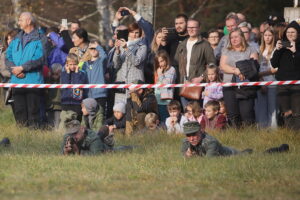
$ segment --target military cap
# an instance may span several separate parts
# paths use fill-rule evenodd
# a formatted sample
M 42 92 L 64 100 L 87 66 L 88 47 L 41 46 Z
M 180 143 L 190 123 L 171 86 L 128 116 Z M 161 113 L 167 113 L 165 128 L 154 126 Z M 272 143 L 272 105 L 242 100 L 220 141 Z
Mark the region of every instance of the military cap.
M 77 120 L 73 120 L 68 122 L 65 124 L 66 133 L 75 133 L 79 131 L 81 126 L 80 122 Z
M 189 121 L 183 124 L 183 133 L 186 135 L 190 134 L 197 133 L 201 128 L 200 124 L 196 121 Z

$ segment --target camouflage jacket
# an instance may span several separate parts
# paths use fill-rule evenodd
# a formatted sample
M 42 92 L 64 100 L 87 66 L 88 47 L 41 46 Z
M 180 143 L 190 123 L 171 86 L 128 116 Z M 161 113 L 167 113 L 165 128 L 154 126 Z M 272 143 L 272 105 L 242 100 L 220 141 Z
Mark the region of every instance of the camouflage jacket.
M 98 134 L 91 130 L 86 130 L 86 135 L 82 142 L 79 144 L 77 144 L 80 150 L 80 154 L 83 155 L 91 155 L 100 154 L 110 149 L 107 145 L 104 144 L 98 135 Z M 61 148 L 62 155 L 64 152 L 64 147 L 69 136 L 72 136 L 72 134 L 65 134 L 63 140 Z
M 196 146 L 192 146 L 187 139 L 184 139 L 183 143 L 182 144 L 182 152 L 185 156 L 185 152 L 190 148 L 195 155 L 200 156 L 214 157 L 215 156 L 226 156 L 238 154 L 240 152 L 235 149 L 228 147 L 222 145 L 217 139 L 212 136 L 208 135 L 207 133 L 203 133 L 201 142 L 197 145 Z

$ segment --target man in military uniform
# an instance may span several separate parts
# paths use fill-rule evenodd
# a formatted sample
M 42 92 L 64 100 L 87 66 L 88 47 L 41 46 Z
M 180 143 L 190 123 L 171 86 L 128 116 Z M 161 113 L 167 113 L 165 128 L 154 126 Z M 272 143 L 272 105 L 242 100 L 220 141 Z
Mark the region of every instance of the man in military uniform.
M 183 131 L 186 136 L 186 137 L 183 142 L 182 147 L 182 152 L 186 157 L 199 156 L 205 156 L 209 157 L 220 156 L 227 156 L 240 154 L 247 153 L 252 153 L 252 149 L 246 149 L 242 151 L 239 151 L 233 148 L 224 146 L 215 138 L 202 131 L 201 130 L 200 124 L 196 121 L 190 121 L 183 124 Z
M 62 145 L 62 154 L 67 155 L 75 154 L 80 155 L 91 155 L 100 154 L 104 152 L 113 150 L 114 141 L 112 136 L 111 138 L 108 132 L 109 131 L 103 131 L 100 129 L 98 133 L 81 126 L 79 121 L 77 120 L 72 120 L 66 124 L 66 133 L 63 140 Z

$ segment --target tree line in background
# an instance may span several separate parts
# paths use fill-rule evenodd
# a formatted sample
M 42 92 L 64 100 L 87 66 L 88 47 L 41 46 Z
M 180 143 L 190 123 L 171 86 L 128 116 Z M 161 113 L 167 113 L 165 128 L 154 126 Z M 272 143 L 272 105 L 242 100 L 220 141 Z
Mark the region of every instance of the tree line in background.
M 102 42 L 107 40 L 111 37 L 110 26 L 116 11 L 120 6 L 125 6 L 136 10 L 138 1 L 134 0 L 84 0 L 86 1 L 75 0 L 1 0 L 0 14 L 0 33 L 3 33 L 9 29 L 16 27 L 16 21 L 21 12 L 25 11 L 29 11 L 35 14 L 39 21 L 40 25 L 48 27 L 53 26 L 58 26 L 62 18 L 66 18 L 70 21 L 78 19 L 82 22 L 82 26 L 89 32 L 90 36 L 100 39 Z M 269 15 L 283 15 L 283 11 L 284 7 L 290 7 L 294 4 L 292 0 L 253 0 L 249 1 L 243 0 L 154 0 L 154 23 L 155 29 L 165 26 L 170 27 L 174 26 L 174 19 L 177 14 L 184 13 L 191 17 L 199 19 L 202 23 L 202 31 L 206 31 L 212 28 L 220 27 L 224 26 L 224 19 L 227 13 L 232 11 L 236 12 L 240 12 L 246 15 L 249 22 L 256 26 L 260 23 L 266 20 Z M 124 23 L 129 22 L 125 18 Z

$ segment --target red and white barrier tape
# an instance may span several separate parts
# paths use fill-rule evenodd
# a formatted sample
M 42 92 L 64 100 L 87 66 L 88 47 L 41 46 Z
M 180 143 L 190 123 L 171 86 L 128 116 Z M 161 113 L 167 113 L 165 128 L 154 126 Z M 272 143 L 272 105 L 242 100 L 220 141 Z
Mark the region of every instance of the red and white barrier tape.
M 235 86 L 261 86 L 282 85 L 295 85 L 300 84 L 300 80 L 293 80 L 289 81 L 273 81 L 255 82 L 251 82 L 229 83 L 202 83 L 174 84 L 20 84 L 4 83 L 0 83 L 0 87 L 11 88 L 127 88 L 131 89 L 144 88 L 163 88 L 188 87 L 203 86 L 201 87 L 209 86 L 213 86 L 211 85 L 218 86 L 228 87 Z

